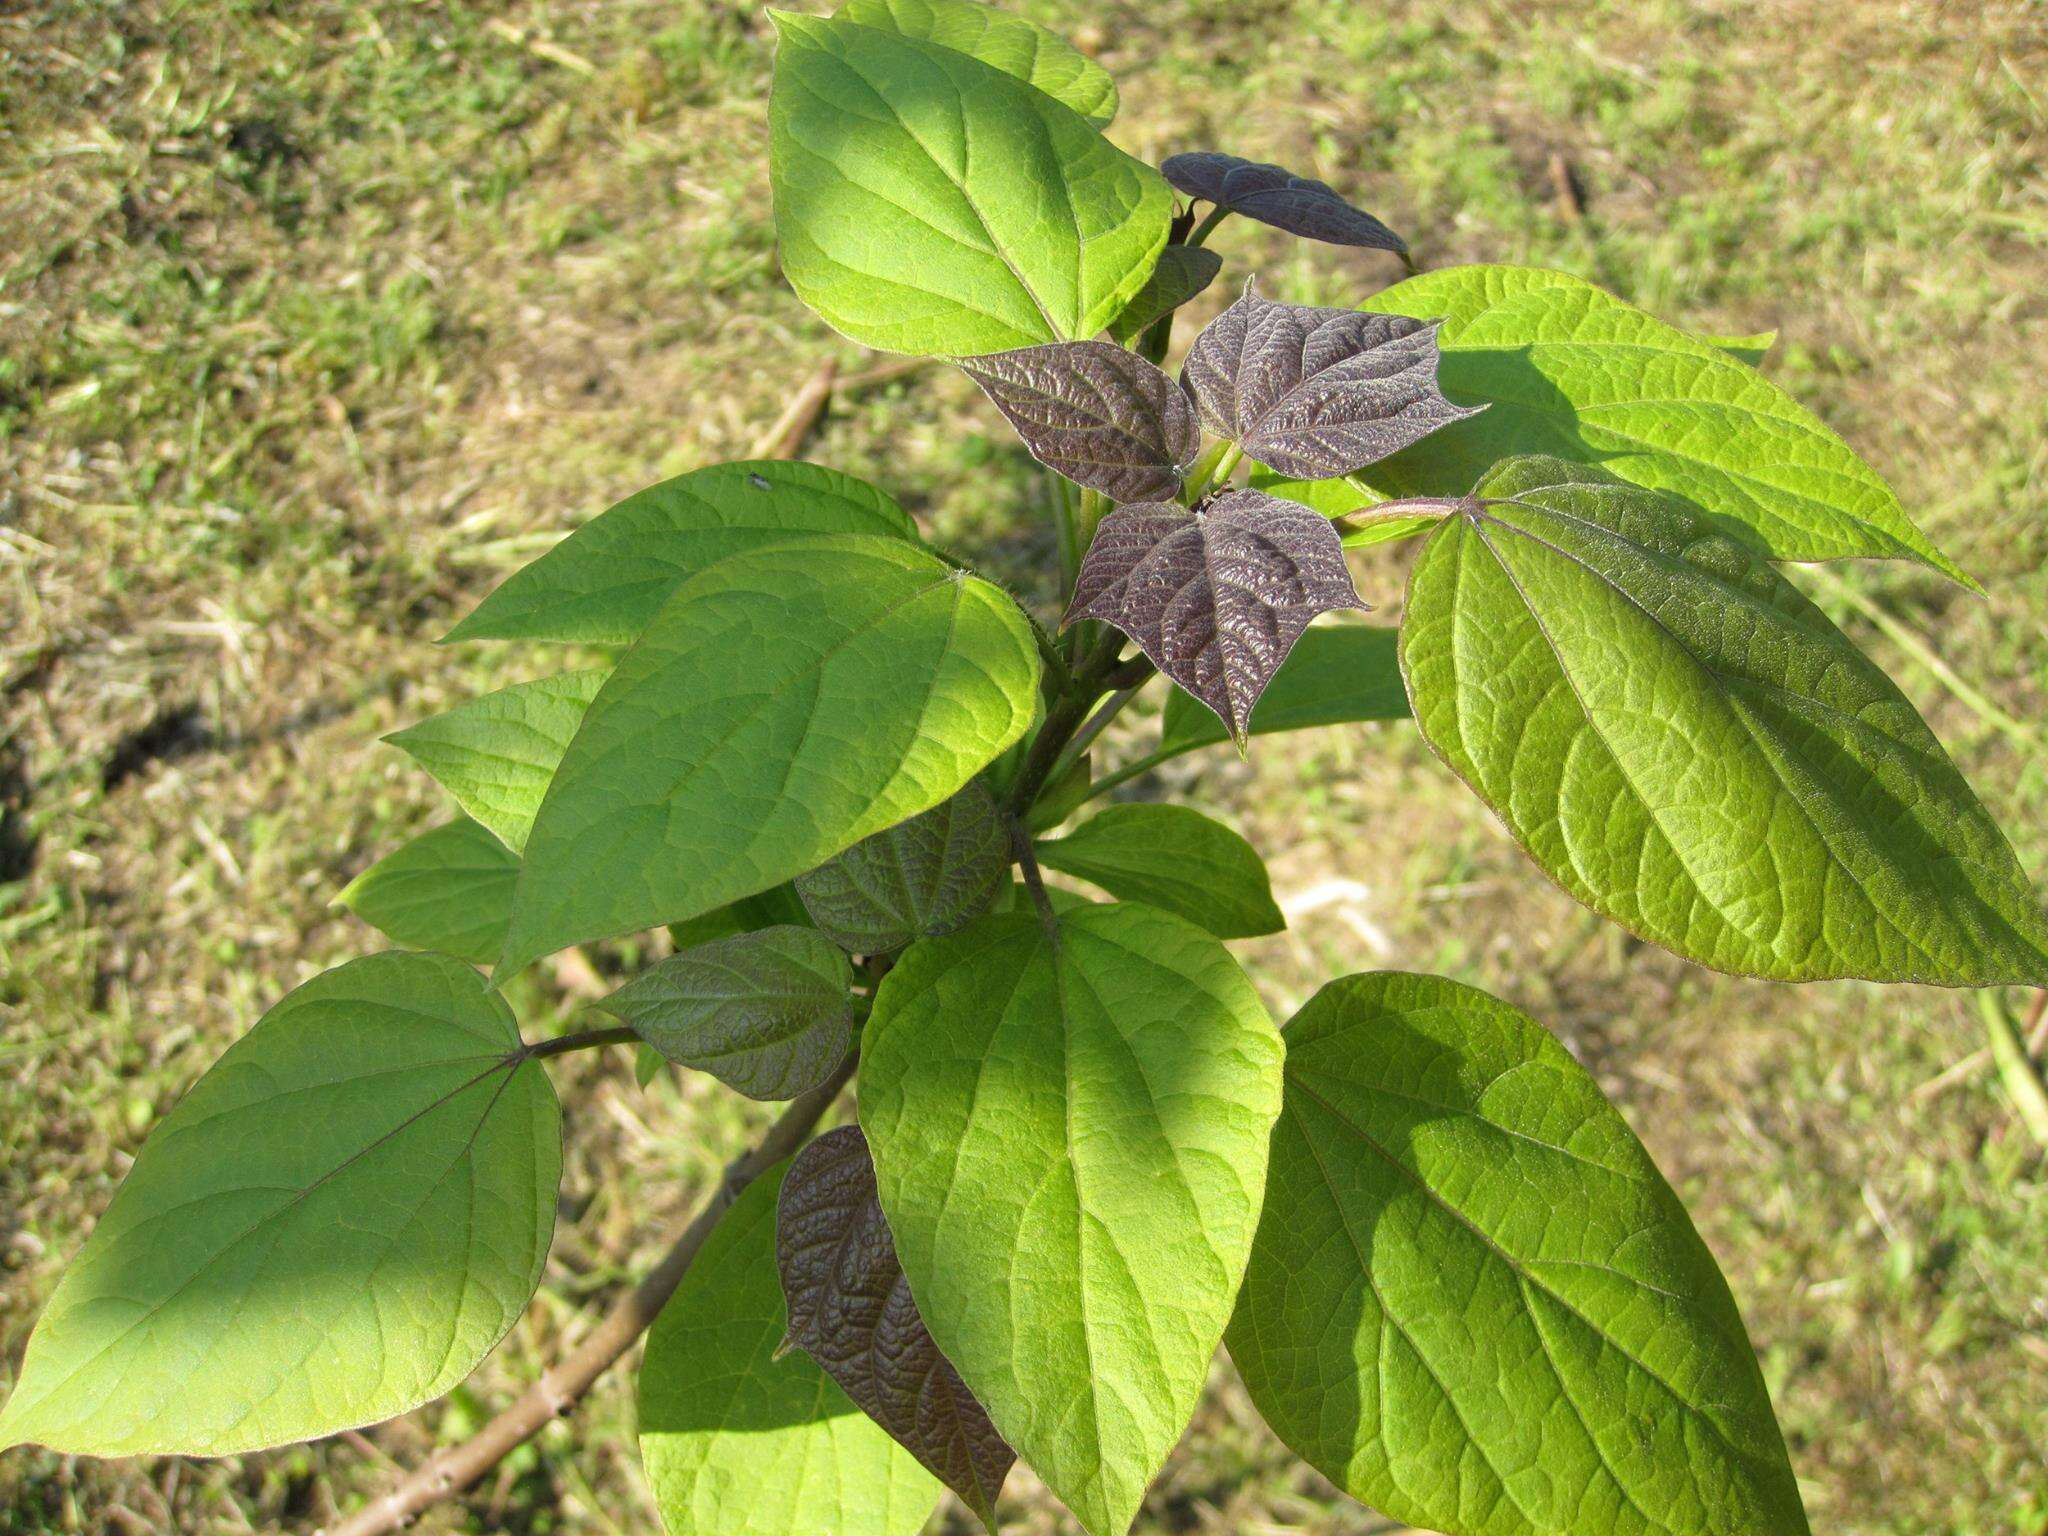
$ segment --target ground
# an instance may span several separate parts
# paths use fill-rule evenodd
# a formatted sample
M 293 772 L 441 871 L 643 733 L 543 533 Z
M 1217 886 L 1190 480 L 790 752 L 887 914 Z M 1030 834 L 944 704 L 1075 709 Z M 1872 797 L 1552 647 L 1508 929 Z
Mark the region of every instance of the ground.
M 332 902 L 345 880 L 445 809 L 380 734 L 541 664 L 538 656 L 433 641 L 503 573 L 621 494 L 681 469 L 742 454 L 825 358 L 857 375 L 881 362 L 829 334 L 778 281 L 764 167 L 769 28 L 759 7 L 699 1 L 37 0 L 0 9 L 0 1307 L 0 1381 L 11 1375 L 36 1311 L 153 1123 L 234 1036 L 293 983 L 380 941 Z M 1100 55 L 1125 82 L 1118 139 L 1141 157 L 1219 146 L 1327 177 L 1408 234 L 1424 266 L 1488 259 L 1569 267 L 1678 322 L 1719 333 L 1779 330 L 1767 368 L 1887 472 L 1920 525 L 1988 586 L 1981 600 L 1928 573 L 1869 563 L 1803 579 L 1922 705 L 2038 877 L 2048 872 L 2048 766 L 2034 732 L 2048 694 L 2048 15 L 2025 3 L 1888 0 L 1148 0 L 1142 3 L 1032 5 Z M 1295 924 L 1243 954 L 1282 1016 L 1328 974 L 1398 964 L 1489 986 L 1546 1021 L 1598 1074 L 1684 1195 L 1730 1278 L 1765 1364 L 1816 1530 L 2002 1536 L 2048 1533 L 2048 1170 L 1983 1061 L 1967 995 L 1847 984 L 1789 988 L 1714 977 L 1599 925 L 1547 884 L 1405 726 L 1269 739 L 1175 764 L 1170 783 L 1265 848 Z M 570 1126 L 561 1227 L 538 1303 L 464 1392 L 367 1435 L 224 1462 L 90 1463 L 23 1451 L 0 1458 L 0 1531 L 310 1531 L 506 1399 L 662 1244 L 754 1121 L 707 1085 L 668 1078 L 644 1093 L 621 1052 L 562 1063 Z M 1037 484 L 999 422 L 962 377 L 936 366 L 842 394 L 807 455 L 889 485 L 935 537 L 1041 599 L 1050 541 Z M 1384 1526 L 1288 1460 L 1224 1368 L 1146 1509 L 1141 1530 L 1367 1532 Z M 426 1530 L 589 1533 L 656 1530 L 634 1453 L 627 1371 Z M 1280 297 L 1352 301 L 1398 275 L 1382 255 L 1287 245 L 1238 222 L 1216 244 Z M 579 1005 L 547 977 L 516 992 L 529 1031 L 560 1028 Z M 1396 617 L 1407 545 L 1360 563 L 1361 589 Z M 1005 1509 L 1022 1531 L 1072 1529 L 1020 1472 Z M 1898 628 L 1980 692 L 1958 692 L 1902 647 Z

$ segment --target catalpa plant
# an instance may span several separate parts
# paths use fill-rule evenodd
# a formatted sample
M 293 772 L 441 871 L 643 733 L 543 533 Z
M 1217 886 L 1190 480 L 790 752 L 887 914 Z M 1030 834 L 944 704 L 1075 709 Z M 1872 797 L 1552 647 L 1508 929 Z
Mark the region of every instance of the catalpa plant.
M 992 1530 L 1019 1460 L 1096 1536 L 1123 1533 L 1186 1426 L 1222 1344 L 1274 1434 L 1342 1489 L 1401 1521 L 1458 1536 L 1783 1536 L 1808 1530 L 1793 1470 L 1735 1302 L 1676 1196 L 1591 1076 L 1529 1016 L 1454 980 L 1384 971 L 1334 979 L 1279 1028 L 1226 945 L 1283 927 L 1260 857 L 1236 832 L 1185 806 L 1103 798 L 1165 758 L 1267 733 L 1409 719 L 1548 876 L 1597 913 L 1699 965 L 1775 980 L 2048 985 L 2048 926 L 2008 843 L 1902 693 L 1780 571 L 1780 562 L 1902 557 L 1967 582 L 1845 443 L 1752 367 L 1769 340 L 1695 337 L 1567 274 L 1491 265 L 1415 272 L 1401 239 L 1321 182 L 1207 150 L 1148 167 L 1105 138 L 1117 92 L 1100 67 L 1036 25 L 960 0 L 852 0 L 833 18 L 780 14 L 770 154 L 783 268 L 801 300 L 857 343 L 958 361 L 1050 474 L 1064 608 L 1040 614 L 926 542 L 887 493 L 823 466 L 769 460 L 706 467 L 627 498 L 500 585 L 450 638 L 555 645 L 581 664 L 494 691 L 394 736 L 464 813 L 382 859 L 342 899 L 400 946 L 318 976 L 280 1000 L 158 1127 L 48 1304 L 0 1420 L 0 1441 L 97 1456 L 238 1453 L 384 1420 L 458 1385 L 522 1314 L 543 1274 L 556 1212 L 562 1117 L 547 1062 L 613 1042 L 787 1108 L 642 1286 L 479 1437 L 442 1453 L 340 1529 L 387 1531 L 474 1478 L 574 1397 L 648 1323 L 638 1430 L 648 1478 L 672 1536 L 912 1536 L 948 1489 Z M 1413 274 L 1343 310 L 1290 304 L 1248 278 L 1167 373 L 1177 313 L 1220 273 L 1207 241 L 1227 215 L 1398 258 Z M 598 1005 L 615 1023 L 529 1043 L 498 988 L 559 950 L 655 930 L 660 958 Z M 1364 621 L 1345 546 L 1417 538 L 1399 632 Z M 1156 749 L 1098 773 L 1100 731 L 1136 700 L 1162 700 Z M 851 1087 L 859 1120 L 809 1139 Z

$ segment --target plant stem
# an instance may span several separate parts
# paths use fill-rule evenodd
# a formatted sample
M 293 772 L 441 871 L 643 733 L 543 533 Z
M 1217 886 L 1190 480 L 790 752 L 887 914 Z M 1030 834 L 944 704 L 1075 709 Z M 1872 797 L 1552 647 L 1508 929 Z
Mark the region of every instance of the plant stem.
M 716 1189 L 660 1261 L 570 1352 L 544 1371 L 537 1382 L 473 1436 L 438 1452 L 369 1506 L 331 1529 L 327 1536 L 382 1536 L 410 1524 L 421 1512 L 467 1488 L 552 1421 L 568 1413 L 599 1376 L 621 1356 L 653 1322 L 687 1272 L 720 1217 L 754 1179 L 794 1152 L 836 1101 L 855 1070 L 856 1057 L 850 1054 L 827 1082 L 794 1101 L 753 1147 L 727 1165 Z
M 1044 885 L 1042 875 L 1033 850 L 1030 834 L 1021 821 L 1012 817 L 1011 822 L 1011 840 L 1013 854 L 1018 863 L 1024 882 L 1043 923 L 1050 927 L 1056 922 L 1056 914 Z
M 1071 592 L 1078 569 L 1080 551 L 1076 537 L 1077 510 L 1073 501 L 1074 487 L 1062 477 L 1048 469 L 1047 475 L 1052 494 L 1062 595 Z
M 2018 1028 L 1998 989 L 1987 989 L 1977 992 L 1977 1003 L 1986 1031 L 1990 1051 L 2003 1084 L 2022 1121 L 2043 1149 L 2048 1151 L 2048 1087 L 2030 1058 Z
M 638 1038 L 634 1030 L 626 1026 L 617 1026 L 564 1035 L 526 1045 L 518 1053 L 523 1059 L 540 1059 L 565 1054 L 577 1050 L 633 1042 Z
M 1182 754 L 1184 749 L 1169 749 L 1161 748 L 1091 782 L 1087 800 L 1098 798 L 1127 782 Z
M 1124 637 L 1115 629 L 1105 625 L 1092 650 L 1075 670 L 1073 684 L 1052 702 L 1012 785 L 1007 807 L 1012 815 L 1022 815 L 1035 802 L 1063 748 L 1082 725 L 1092 704 L 1116 671 Z
M 1236 442 L 1218 444 L 1218 451 L 1204 457 L 1190 473 L 1184 498 L 1188 505 L 1193 505 L 1213 488 L 1226 484 L 1242 458 L 1242 449 Z
M 1115 717 L 1137 694 L 1142 686 L 1142 681 L 1114 692 L 1075 733 L 1048 775 L 1048 782 L 1056 782 L 1087 749 Z
M 1196 225 L 1183 243 L 1189 246 L 1199 247 L 1204 244 L 1208 236 L 1229 213 L 1229 209 L 1219 204 L 1212 207 L 1209 213 Z

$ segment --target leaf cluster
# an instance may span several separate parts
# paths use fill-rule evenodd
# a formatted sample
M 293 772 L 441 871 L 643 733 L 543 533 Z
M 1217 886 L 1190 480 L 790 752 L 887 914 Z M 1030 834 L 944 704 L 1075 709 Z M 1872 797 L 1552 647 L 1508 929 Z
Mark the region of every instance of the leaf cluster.
M 1967 584 L 1868 464 L 1755 367 L 1760 349 L 1688 334 L 1566 274 L 1485 265 L 1417 272 L 1341 310 L 1269 299 L 1249 277 L 1168 372 L 1178 314 L 1222 271 L 1208 238 L 1231 216 L 1414 265 L 1406 241 L 1321 181 L 1205 149 L 1150 167 L 1110 142 L 1117 90 L 1100 66 L 1036 24 L 963 0 L 849 0 L 834 17 L 779 14 L 769 158 L 783 268 L 800 299 L 855 342 L 958 361 L 1050 476 L 1065 611 L 1040 615 L 939 549 L 883 491 L 821 466 L 761 461 L 704 467 L 625 499 L 507 578 L 448 638 L 557 648 L 558 664 L 408 727 L 391 740 L 446 789 L 459 814 L 363 871 L 339 899 L 400 946 L 313 978 L 277 1003 L 159 1126 L 45 1311 L 0 1418 L 0 1440 L 83 1454 L 224 1454 L 369 1424 L 451 1389 L 517 1320 L 547 1259 L 562 1129 L 545 1062 L 583 1045 L 637 1044 L 644 1072 L 701 1071 L 751 1099 L 828 1099 L 858 1057 L 858 1113 L 740 1192 L 653 1326 L 640 1376 L 640 1447 L 672 1536 L 913 1536 L 948 1488 L 991 1530 L 1019 1459 L 1097 1536 L 1120 1536 L 1188 1424 L 1221 1342 L 1274 1433 L 1351 1496 L 1450 1536 L 1615 1532 L 1798 1536 L 1808 1523 L 1742 1317 L 1678 1199 L 1600 1087 L 1534 1019 L 1451 979 L 1383 972 L 1336 978 L 1279 1028 L 1227 944 L 1286 926 L 1259 850 L 1192 806 L 1105 798 L 1166 759 L 1276 732 L 1410 722 L 1550 878 L 1595 912 L 1695 963 L 1770 979 L 2048 985 L 2048 923 L 2006 839 L 1905 697 L 1796 587 L 1785 561 L 1906 558 Z M 649 932 L 659 958 L 597 1005 L 614 1026 L 527 1043 L 497 986 L 545 955 Z M 1417 540 L 1398 627 L 1363 623 L 1348 547 Z M 1100 733 L 1162 678 L 1152 748 L 1098 775 Z

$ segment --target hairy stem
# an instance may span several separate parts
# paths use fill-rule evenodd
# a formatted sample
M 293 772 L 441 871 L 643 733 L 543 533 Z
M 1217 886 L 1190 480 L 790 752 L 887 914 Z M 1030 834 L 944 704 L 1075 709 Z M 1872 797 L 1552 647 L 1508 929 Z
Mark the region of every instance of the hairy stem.
M 534 1385 L 472 1437 L 440 1451 L 364 1509 L 330 1529 L 325 1536 L 381 1536 L 410 1524 L 421 1512 L 470 1486 L 553 1420 L 568 1413 L 603 1372 L 619 1359 L 652 1323 L 687 1272 L 720 1217 L 754 1179 L 798 1149 L 839 1096 L 854 1071 L 856 1058 L 850 1054 L 827 1082 L 794 1101 L 753 1147 L 727 1165 L 716 1189 L 658 1263 L 642 1278 L 570 1352 L 547 1369 Z

